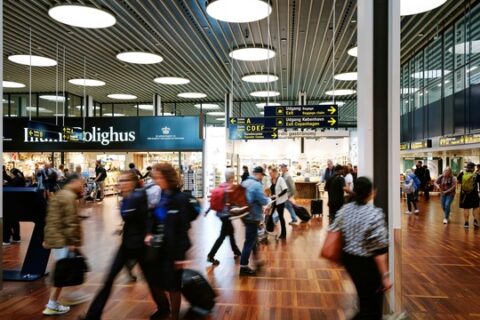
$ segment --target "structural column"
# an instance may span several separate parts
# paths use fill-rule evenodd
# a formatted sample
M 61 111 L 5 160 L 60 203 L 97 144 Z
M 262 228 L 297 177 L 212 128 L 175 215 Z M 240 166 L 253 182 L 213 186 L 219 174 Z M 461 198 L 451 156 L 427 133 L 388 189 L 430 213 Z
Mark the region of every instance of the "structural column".
M 390 237 L 389 266 L 394 287 L 389 294 L 389 306 L 392 311 L 401 311 L 401 250 L 400 197 L 399 193 L 400 181 L 399 175 L 400 167 L 400 116 L 399 112 L 400 106 L 400 6 L 398 0 L 358 0 L 358 124 L 359 168 L 360 174 L 372 177 L 377 193 L 375 205 L 383 209 L 387 216 Z
M 3 0 L 0 0 L 0 80 L 3 84 Z M 3 245 L 0 249 L 0 289 L 4 288 L 3 287 L 3 267 L 2 269 L 3 261 Z M 0 235 L 3 240 L 3 210 L 0 210 Z M 3 118 L 4 116 L 3 111 L 3 107 L 0 110 L 0 129 L 3 135 Z M 3 183 L 0 186 L 0 208 L 3 208 Z M 3 158 L 3 141 L 0 144 L 0 156 L 1 154 L 0 162 L 3 166 L 4 163 Z M 3 86 L 0 86 L 0 94 L 3 98 Z M 3 172 L 1 175 L 3 181 Z

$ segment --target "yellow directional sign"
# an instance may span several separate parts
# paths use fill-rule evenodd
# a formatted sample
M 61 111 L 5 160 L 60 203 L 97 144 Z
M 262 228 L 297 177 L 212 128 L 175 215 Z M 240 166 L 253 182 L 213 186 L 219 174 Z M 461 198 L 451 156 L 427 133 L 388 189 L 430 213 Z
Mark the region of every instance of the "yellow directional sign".
M 283 115 L 284 113 L 284 111 L 282 107 L 280 107 L 276 109 L 276 114 L 279 115 Z
M 336 121 L 334 118 L 330 118 L 330 120 L 328 120 L 328 122 L 331 126 L 335 125 Z
M 283 126 L 284 122 L 283 119 L 277 119 L 276 122 L 277 126 Z
M 231 118 L 230 121 L 231 124 L 235 124 L 236 123 L 236 119 L 235 118 Z
M 336 108 L 333 106 L 332 106 L 327 110 L 331 113 L 329 114 L 334 114 L 336 112 Z
M 273 133 L 272 133 L 271 137 L 272 135 L 272 138 L 276 139 L 277 138 L 277 134 L 275 132 Z
M 31 129 L 29 132 L 30 137 L 31 136 L 33 136 L 33 131 Z

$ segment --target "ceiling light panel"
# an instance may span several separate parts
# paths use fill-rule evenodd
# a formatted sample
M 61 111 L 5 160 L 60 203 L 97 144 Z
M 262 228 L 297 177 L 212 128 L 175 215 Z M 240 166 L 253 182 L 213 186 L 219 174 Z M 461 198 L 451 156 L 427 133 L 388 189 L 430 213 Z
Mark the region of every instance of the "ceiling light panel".
M 23 88 L 27 85 L 21 83 L 10 81 L 3 81 L 2 84 L 3 87 L 6 88 Z
M 49 58 L 40 56 L 32 55 L 12 55 L 8 57 L 8 60 L 18 64 L 35 66 L 38 67 L 48 67 L 57 65 L 57 61 L 54 60 Z
M 114 15 L 104 10 L 88 6 L 76 4 L 65 4 L 53 7 L 48 12 L 49 16 L 55 20 L 61 23 L 76 27 L 91 29 L 95 29 L 111 27 L 116 23 L 116 19 Z
M 349 72 L 345 73 L 335 74 L 334 79 L 341 81 L 357 81 L 358 76 L 357 72 Z
M 331 90 L 326 92 L 326 95 L 333 96 L 337 96 L 352 95 L 356 93 L 356 91 L 355 90 L 347 89 L 340 89 L 338 90 Z
M 418 14 L 432 10 L 444 4 L 448 0 L 400 0 L 400 15 L 403 16 Z
M 250 95 L 256 97 L 272 97 L 279 96 L 280 94 L 280 92 L 276 91 L 254 91 L 256 92 L 251 92 Z
M 358 47 L 354 47 L 350 49 L 346 52 L 351 56 L 356 57 L 358 57 Z
M 58 102 L 63 102 L 65 101 L 65 97 L 64 96 L 48 95 L 40 95 L 39 98 L 44 100 Z
M 119 100 L 132 100 L 137 99 L 137 96 L 129 94 L 120 94 L 116 93 L 118 94 L 110 94 L 106 96 L 109 98 Z
M 135 64 L 152 64 L 159 63 L 163 61 L 162 57 L 156 54 L 145 52 L 135 51 L 131 51 L 129 52 L 125 52 L 117 54 L 117 59 L 118 59 L 125 62 Z
M 208 112 L 207 115 L 212 116 L 218 116 L 216 117 L 221 116 L 225 116 L 225 112 Z
M 176 96 L 183 98 L 193 99 L 197 99 L 206 98 L 207 96 L 207 95 L 203 93 L 193 92 L 183 92 L 185 93 L 180 93 Z
M 154 79 L 154 82 L 161 84 L 170 85 L 181 85 L 190 83 L 190 80 L 185 78 L 177 77 L 159 77 Z
M 259 108 L 263 108 L 268 105 L 267 104 L 267 103 L 258 103 L 255 105 Z M 279 103 L 274 102 L 270 102 L 269 101 L 268 106 L 281 106 L 281 104 Z
M 334 105 L 334 104 L 338 106 L 342 106 L 345 105 L 345 102 L 341 101 L 327 101 L 319 103 L 319 105 Z
M 278 80 L 278 76 L 270 74 L 252 74 L 250 75 L 246 75 L 242 77 L 242 80 L 246 82 L 257 83 L 265 83 L 274 82 Z
M 198 109 L 207 110 L 219 110 L 220 108 L 221 107 L 217 104 L 206 103 L 204 104 L 195 104 L 194 107 Z
M 89 79 L 75 78 L 77 79 L 72 79 L 68 80 L 69 83 L 74 85 L 91 87 L 104 86 L 106 83 L 103 81 L 93 79 Z
M 271 5 L 265 1 L 259 0 L 217 0 L 208 2 L 206 9 L 207 13 L 213 18 L 219 20 L 232 23 L 243 23 L 252 22 L 264 19 L 270 15 L 272 11 Z
M 245 61 L 261 61 L 270 59 L 275 57 L 276 54 L 275 51 L 267 48 L 260 48 L 249 47 L 245 48 L 239 48 L 232 51 L 229 54 L 230 57 L 236 60 Z

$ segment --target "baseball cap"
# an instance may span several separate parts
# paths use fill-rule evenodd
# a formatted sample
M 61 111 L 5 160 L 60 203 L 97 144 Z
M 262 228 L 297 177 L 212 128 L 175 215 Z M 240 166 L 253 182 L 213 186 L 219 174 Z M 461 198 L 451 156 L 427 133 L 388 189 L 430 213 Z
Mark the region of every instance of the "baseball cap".
M 279 166 L 282 167 L 286 167 L 284 168 L 288 167 L 287 164 L 283 163 Z
M 253 173 L 262 173 L 260 174 L 265 175 L 263 167 L 259 166 L 258 166 L 253 169 Z

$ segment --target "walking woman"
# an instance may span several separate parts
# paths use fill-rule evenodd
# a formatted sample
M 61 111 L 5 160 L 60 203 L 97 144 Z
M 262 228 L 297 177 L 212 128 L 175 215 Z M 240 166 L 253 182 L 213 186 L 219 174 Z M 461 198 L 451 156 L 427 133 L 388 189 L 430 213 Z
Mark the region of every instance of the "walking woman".
M 359 311 L 353 319 L 381 320 L 383 311 L 383 292 L 391 288 L 388 269 L 388 237 L 385 216 L 382 210 L 369 203 L 374 197 L 371 180 L 360 176 L 355 183 L 354 190 L 353 202 L 345 205 L 338 211 L 335 219 L 329 230 L 342 232 L 344 244 L 342 259 L 346 269 L 355 285 L 359 299 Z
M 154 300 L 157 305 L 158 310 L 150 319 L 157 319 L 158 314 L 168 314 L 168 301 L 163 293 L 159 290 L 158 286 L 153 286 L 151 267 L 146 261 L 144 240 L 150 225 L 148 217 L 146 195 L 144 191 L 135 189 L 138 182 L 137 174 L 131 171 L 126 171 L 121 174 L 118 181 L 121 194 L 123 198 L 121 203 L 120 212 L 124 223 L 122 235 L 122 241 L 103 286 L 94 299 L 83 319 L 93 320 L 97 320 L 101 319 L 102 313 L 110 295 L 115 278 L 120 272 L 128 261 L 133 259 L 137 260 L 149 286 Z
M 443 223 L 448 225 L 449 221 L 451 204 L 452 204 L 456 191 L 456 184 L 457 186 L 456 178 L 452 175 L 452 171 L 450 167 L 446 167 L 443 172 L 443 173 L 435 182 L 435 187 L 441 190 L 441 201 L 442 209 L 444 213 Z
M 272 167 L 270 171 L 271 177 L 271 184 L 270 188 L 271 194 L 271 198 L 274 202 L 273 203 L 271 212 L 273 213 L 268 216 L 267 225 L 267 229 L 270 233 L 274 229 L 273 214 L 276 210 L 278 214 L 280 220 L 281 226 L 281 232 L 277 239 L 286 239 L 286 226 L 284 216 L 285 203 L 288 199 L 288 187 L 284 179 L 280 176 L 276 167 Z
M 406 176 L 404 186 L 404 190 L 407 196 L 407 204 L 408 210 L 405 214 L 412 214 L 412 204 L 415 211 L 413 212 L 418 213 L 419 211 L 416 204 L 417 200 L 418 191 L 420 187 L 420 182 L 418 178 L 413 172 L 411 169 L 407 169 Z
M 170 297 L 171 317 L 174 320 L 178 320 L 181 301 L 181 284 L 182 272 L 185 262 L 186 252 L 191 246 L 188 234 L 188 230 L 190 225 L 188 217 L 188 198 L 179 190 L 180 180 L 179 176 L 173 166 L 167 163 L 155 164 L 152 170 L 152 178 L 162 191 L 159 203 L 153 212 L 153 223 L 152 234 L 148 234 L 145 239 L 145 243 L 154 245 L 159 251 L 155 279 L 156 284 L 163 290 L 168 292 Z

